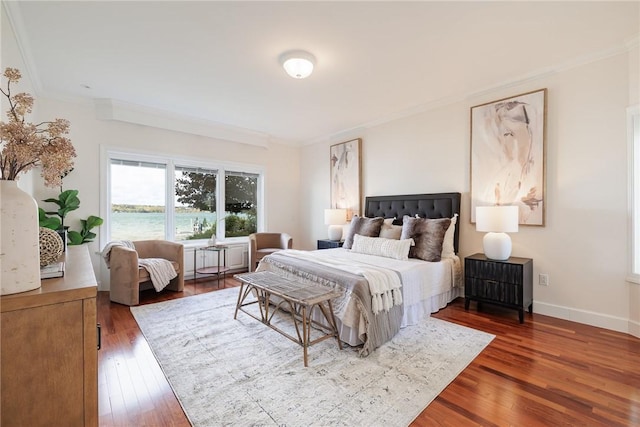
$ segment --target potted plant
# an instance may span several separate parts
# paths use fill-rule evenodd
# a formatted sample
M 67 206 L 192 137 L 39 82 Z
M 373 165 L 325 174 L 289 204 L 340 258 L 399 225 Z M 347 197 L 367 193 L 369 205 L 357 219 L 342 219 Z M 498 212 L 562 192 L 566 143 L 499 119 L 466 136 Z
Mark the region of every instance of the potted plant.
M 58 232 L 62 236 L 64 244 L 77 245 L 92 241 L 97 235 L 90 230 L 103 224 L 103 219 L 93 215 L 81 220 L 82 227 L 80 231 L 69 230 L 69 227 L 64 224 L 65 217 L 70 212 L 78 209 L 80 205 L 80 201 L 78 197 L 79 190 L 66 190 L 61 192 L 57 198 L 50 198 L 43 200 L 45 202 L 54 203 L 58 206 L 58 210 L 54 212 L 48 212 L 39 207 L 39 222 L 40 226 L 52 229 Z

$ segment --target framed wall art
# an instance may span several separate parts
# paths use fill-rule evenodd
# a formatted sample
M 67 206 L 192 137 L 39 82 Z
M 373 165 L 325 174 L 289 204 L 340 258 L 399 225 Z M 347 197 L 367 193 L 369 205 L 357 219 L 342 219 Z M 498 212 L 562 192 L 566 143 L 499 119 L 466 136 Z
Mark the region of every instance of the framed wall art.
M 360 215 L 361 195 L 361 139 L 359 138 L 333 145 L 330 148 L 330 166 L 331 188 L 331 208 L 347 209 L 347 219 L 349 222 L 354 215 Z
M 516 205 L 519 209 L 519 224 L 543 226 L 545 222 L 546 188 L 545 164 L 546 158 L 546 102 L 547 88 L 471 107 L 471 222 L 475 223 L 475 211 L 477 206 Z

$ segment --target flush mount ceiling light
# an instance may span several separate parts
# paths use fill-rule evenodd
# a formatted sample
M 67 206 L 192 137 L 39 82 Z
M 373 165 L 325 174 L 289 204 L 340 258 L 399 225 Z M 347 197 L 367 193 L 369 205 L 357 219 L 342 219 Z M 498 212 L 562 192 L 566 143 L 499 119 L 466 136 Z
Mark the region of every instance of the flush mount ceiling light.
M 303 51 L 291 51 L 285 53 L 280 56 L 280 62 L 288 74 L 292 77 L 298 79 L 302 79 L 307 77 L 312 73 L 315 63 L 315 57 L 310 53 Z

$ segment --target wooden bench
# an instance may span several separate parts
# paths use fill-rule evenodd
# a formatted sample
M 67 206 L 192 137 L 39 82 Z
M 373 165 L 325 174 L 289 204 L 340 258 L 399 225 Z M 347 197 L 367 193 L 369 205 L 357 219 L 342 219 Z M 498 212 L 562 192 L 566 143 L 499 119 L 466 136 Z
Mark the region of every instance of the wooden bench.
M 342 295 L 342 292 L 318 285 L 305 285 L 277 275 L 271 272 L 263 271 L 234 275 L 241 283 L 234 318 L 237 318 L 238 311 L 242 311 L 285 336 L 303 347 L 303 354 L 304 366 L 308 367 L 308 347 L 326 339 L 336 337 L 339 349 L 342 349 L 332 308 L 331 300 Z M 287 308 L 295 327 L 297 338 L 272 324 L 273 316 L 283 308 Z M 317 307 L 326 320 L 329 327 L 311 319 L 312 310 Z M 325 333 L 311 342 L 310 336 L 312 325 Z M 245 309 L 245 307 L 257 303 L 259 310 L 259 316 Z M 254 295 L 255 299 L 245 302 L 249 295 Z

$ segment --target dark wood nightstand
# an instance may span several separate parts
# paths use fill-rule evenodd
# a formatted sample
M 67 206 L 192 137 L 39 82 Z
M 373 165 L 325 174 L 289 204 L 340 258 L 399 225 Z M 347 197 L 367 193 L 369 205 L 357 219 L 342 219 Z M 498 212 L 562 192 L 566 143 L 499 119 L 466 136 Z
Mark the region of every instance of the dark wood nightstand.
M 325 239 L 321 240 L 317 240 L 317 249 L 322 249 L 339 248 L 343 246 L 344 242 L 345 241 L 332 240 Z
M 533 295 L 533 259 L 512 257 L 505 261 L 498 261 L 489 259 L 483 254 L 478 253 L 465 258 L 465 310 L 468 310 L 470 301 L 477 301 L 479 305 L 484 302 L 499 305 L 518 310 L 520 323 L 524 323 L 524 309 L 528 309 L 529 313 L 532 313 Z

